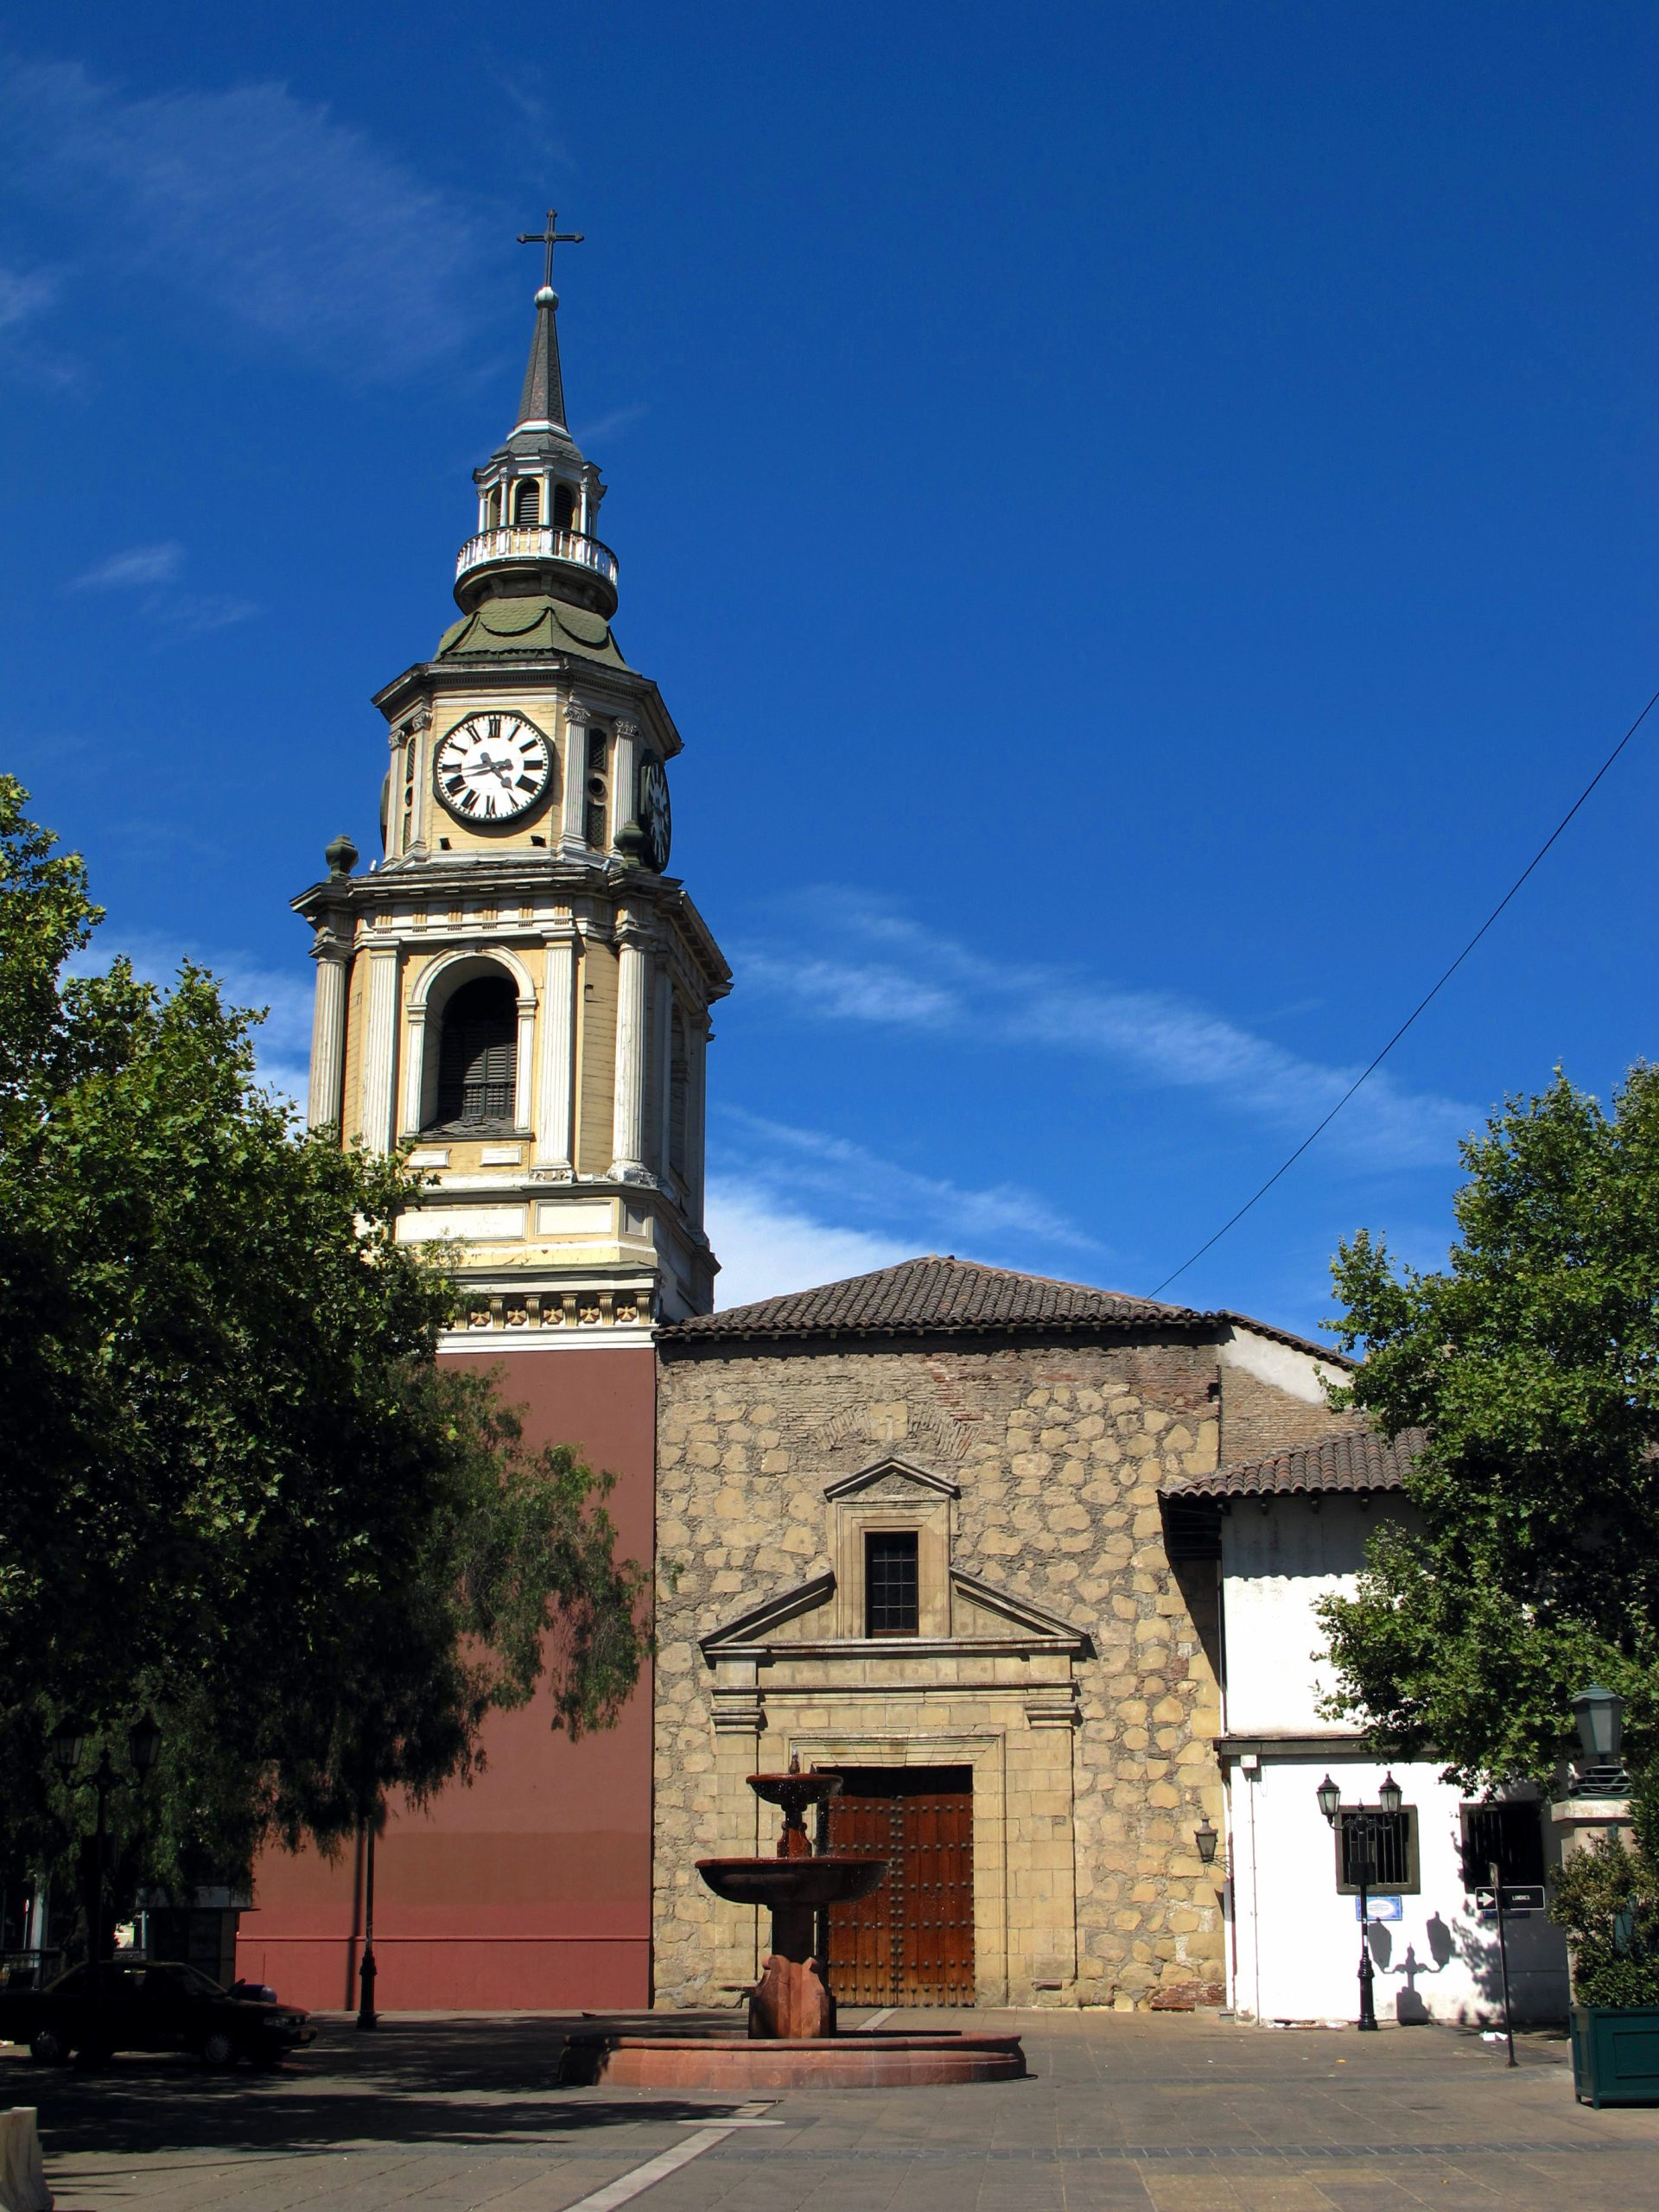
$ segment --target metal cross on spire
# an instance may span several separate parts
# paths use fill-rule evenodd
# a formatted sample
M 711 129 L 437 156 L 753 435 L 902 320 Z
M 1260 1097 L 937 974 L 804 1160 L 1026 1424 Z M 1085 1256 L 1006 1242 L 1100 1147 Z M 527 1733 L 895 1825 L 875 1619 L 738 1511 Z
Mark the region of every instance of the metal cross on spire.
M 556 231 L 556 212 L 550 208 L 547 211 L 545 229 L 542 233 L 518 233 L 518 243 L 543 243 L 545 248 L 543 289 L 551 289 L 554 253 L 556 245 L 584 242 L 584 233 L 561 233 Z

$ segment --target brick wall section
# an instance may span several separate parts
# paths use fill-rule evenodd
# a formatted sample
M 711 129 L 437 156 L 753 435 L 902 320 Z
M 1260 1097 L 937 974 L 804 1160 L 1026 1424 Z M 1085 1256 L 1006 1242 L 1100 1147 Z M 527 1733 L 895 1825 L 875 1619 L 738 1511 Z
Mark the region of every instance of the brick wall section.
M 1179 1992 L 1218 2002 L 1224 1943 L 1217 1875 L 1198 1859 L 1192 1833 L 1205 1817 L 1221 1826 L 1218 1688 L 1205 1644 L 1214 1649 L 1213 1592 L 1204 1573 L 1185 1570 L 1190 1599 L 1166 1559 L 1156 1486 L 1167 1475 L 1210 1471 L 1218 1462 L 1218 1376 L 1214 1347 L 1198 1344 L 1035 1343 L 1007 1339 L 978 1348 L 951 1341 L 879 1348 L 665 1344 L 659 1370 L 658 1699 L 656 1735 L 656 1977 L 659 2003 L 710 2002 L 721 1979 L 717 1917 L 690 1863 L 720 1850 L 733 1822 L 721 1810 L 708 1670 L 696 1643 L 713 1628 L 830 1566 L 824 1485 L 893 1450 L 961 1484 L 955 1565 L 1062 1616 L 1092 1637 L 1096 1656 L 1080 1663 L 1081 1719 L 1072 1740 L 1077 1979 L 1055 2000 L 1134 2006 Z M 1274 1391 L 1281 1442 L 1306 1409 Z M 1010 1872 L 1021 1846 L 1010 1831 Z
M 1357 1417 L 1353 1412 L 1336 1413 L 1323 1404 L 1309 1404 L 1294 1398 L 1243 1369 L 1224 1365 L 1220 1370 L 1220 1465 L 1249 1463 L 1289 1448 L 1314 1443 L 1325 1435 L 1351 1427 Z

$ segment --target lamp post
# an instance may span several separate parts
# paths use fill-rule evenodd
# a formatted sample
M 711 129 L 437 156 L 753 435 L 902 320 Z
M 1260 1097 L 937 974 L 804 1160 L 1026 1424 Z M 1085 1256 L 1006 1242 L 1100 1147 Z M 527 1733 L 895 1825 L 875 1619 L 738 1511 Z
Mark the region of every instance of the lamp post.
M 127 1732 L 130 1776 L 120 1775 L 111 1763 L 107 1745 L 101 1745 L 98 1765 L 90 1776 L 75 1779 L 86 1735 L 84 1726 L 67 1719 L 60 1723 L 49 1740 L 51 1757 L 66 1789 L 90 1788 L 96 1793 L 95 1888 L 88 1918 L 89 1952 L 96 1961 L 107 1958 L 105 1903 L 108 1800 L 112 1790 L 130 1786 L 141 1789 L 155 1765 L 161 1743 L 161 1730 L 148 1711 Z
M 1621 1762 L 1624 1707 L 1622 1698 L 1598 1683 L 1592 1683 L 1570 1700 L 1583 1755 L 1576 1764 L 1573 1796 L 1614 1798 L 1624 1797 L 1630 1789 L 1629 1777 Z
M 1378 2024 L 1375 2014 L 1373 1986 L 1375 1972 L 1369 1940 L 1369 1890 L 1376 1871 L 1376 1846 L 1385 1821 L 1391 1822 L 1401 1812 L 1404 1794 L 1389 1771 L 1379 1790 L 1379 1804 L 1375 1809 L 1363 1806 L 1350 1809 L 1345 1815 L 1345 1831 L 1338 1837 L 1339 1849 L 1344 1841 L 1359 1896 L 1360 1936 L 1358 2031 L 1376 2031 Z M 1340 1811 L 1340 1789 L 1327 1774 L 1316 1792 L 1318 1804 L 1328 1824 L 1336 1830 Z M 1339 1855 L 1338 1880 L 1343 1872 Z
M 378 2028 L 374 1994 L 378 1969 L 373 1949 L 373 1931 L 376 1815 L 372 1812 L 364 1821 L 365 1834 L 365 1940 L 359 1970 L 360 2000 L 355 2025 L 359 2031 L 373 2031 Z

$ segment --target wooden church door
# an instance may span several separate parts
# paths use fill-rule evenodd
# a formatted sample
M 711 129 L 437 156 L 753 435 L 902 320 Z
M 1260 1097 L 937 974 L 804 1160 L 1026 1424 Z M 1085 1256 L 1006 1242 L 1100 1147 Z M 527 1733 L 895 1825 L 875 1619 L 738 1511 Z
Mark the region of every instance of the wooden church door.
M 971 1767 L 843 1769 L 843 1790 L 827 1802 L 822 1847 L 836 1852 L 880 1853 L 892 1862 L 887 1878 L 869 1897 L 830 1912 L 827 1964 L 830 1986 L 840 2003 L 850 2005 L 968 2006 L 975 2002 Z

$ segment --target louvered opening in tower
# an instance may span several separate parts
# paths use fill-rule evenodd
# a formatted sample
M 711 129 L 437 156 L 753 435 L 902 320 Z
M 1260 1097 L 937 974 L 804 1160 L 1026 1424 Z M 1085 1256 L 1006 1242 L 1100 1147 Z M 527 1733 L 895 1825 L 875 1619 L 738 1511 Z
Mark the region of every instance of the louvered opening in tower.
M 510 1127 L 513 1123 L 517 1066 L 518 1003 L 512 985 L 503 978 L 486 977 L 468 982 L 456 991 L 444 1014 L 440 1046 L 437 1122 L 452 1127 Z

